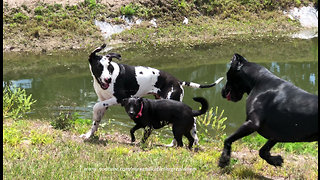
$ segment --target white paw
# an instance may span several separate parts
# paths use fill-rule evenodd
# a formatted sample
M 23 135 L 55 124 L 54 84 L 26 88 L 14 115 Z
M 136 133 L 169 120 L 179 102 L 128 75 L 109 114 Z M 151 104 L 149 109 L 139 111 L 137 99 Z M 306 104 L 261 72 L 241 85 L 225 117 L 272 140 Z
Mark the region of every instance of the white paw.
M 91 133 L 90 132 L 85 134 L 80 135 L 80 138 L 87 139 L 89 139 L 91 137 Z
M 164 146 L 167 147 L 172 147 L 177 145 L 177 143 L 175 139 L 173 139 L 171 143 Z
M 171 143 L 163 146 L 167 147 L 173 147 L 175 145 L 173 143 Z

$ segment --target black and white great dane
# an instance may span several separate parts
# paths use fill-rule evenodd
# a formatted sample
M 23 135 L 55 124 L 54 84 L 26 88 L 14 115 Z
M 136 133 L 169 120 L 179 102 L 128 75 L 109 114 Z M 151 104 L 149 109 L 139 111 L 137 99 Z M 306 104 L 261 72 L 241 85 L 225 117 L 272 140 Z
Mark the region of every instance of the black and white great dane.
M 223 77 L 220 78 L 212 84 L 202 85 L 191 82 L 180 81 L 173 76 L 163 71 L 151 67 L 135 66 L 131 66 L 123 64 L 119 64 L 112 61 L 113 58 L 121 59 L 121 55 L 116 53 L 110 53 L 104 56 L 96 55 L 107 46 L 103 44 L 102 46 L 95 49 L 89 56 L 89 66 L 94 80 L 93 84 L 95 91 L 98 96 L 99 102 L 94 105 L 93 110 L 93 124 L 91 128 L 87 133 L 80 136 L 86 139 L 91 137 L 97 129 L 106 109 L 113 105 L 121 103 L 122 99 L 132 97 L 141 97 L 148 94 L 153 94 L 158 99 L 170 99 L 179 101 L 183 100 L 184 93 L 183 86 L 189 86 L 195 88 L 206 88 L 213 87 L 223 79 Z M 171 145 L 175 145 L 176 143 L 174 138 Z
M 238 54 L 234 54 L 232 59 L 230 68 L 227 73 L 227 82 L 221 91 L 223 97 L 234 102 L 241 100 L 244 93 L 248 94 L 246 102 L 246 120 L 244 124 L 240 126 L 238 130 L 228 137 L 224 142 L 224 146 L 222 154 L 219 160 L 219 166 L 223 168 L 229 164 L 231 152 L 231 143 L 256 131 L 268 140 L 266 144 L 260 149 L 259 154 L 261 158 L 265 160 L 270 164 L 276 166 L 281 166 L 283 162 L 281 155 L 271 156 L 270 151 L 273 146 L 278 142 L 305 142 L 318 141 L 318 96 L 309 93 L 297 87 L 291 83 L 276 76 L 264 67 L 254 63 L 248 62 L 245 58 Z

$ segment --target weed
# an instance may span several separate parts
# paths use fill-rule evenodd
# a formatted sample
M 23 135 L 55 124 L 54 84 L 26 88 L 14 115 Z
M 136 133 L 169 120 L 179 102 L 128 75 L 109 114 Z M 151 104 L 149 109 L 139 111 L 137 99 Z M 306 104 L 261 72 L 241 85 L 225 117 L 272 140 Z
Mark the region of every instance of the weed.
M 129 4 L 125 6 L 120 8 L 120 12 L 122 15 L 131 16 L 135 14 L 137 9 L 131 2 L 130 4 Z
M 95 8 L 97 5 L 96 0 L 85 0 L 84 3 L 85 1 L 85 5 L 86 5 L 91 9 Z
M 47 9 L 42 6 L 37 6 L 34 10 L 34 14 L 37 15 L 43 15 L 48 12 Z
M 3 117 L 7 118 L 8 117 L 15 119 L 21 118 L 31 110 L 31 105 L 35 103 L 37 101 L 32 99 L 32 95 L 27 96 L 25 89 L 18 88 L 7 86 L 3 89 Z
M 42 21 L 44 19 L 43 16 L 39 15 L 36 15 L 35 18 L 37 21 Z
M 23 23 L 24 23 L 30 18 L 23 13 L 21 12 L 18 13 L 16 13 L 13 17 L 14 22 Z
M 224 131 L 226 127 L 226 125 L 224 125 L 224 123 L 227 119 L 227 117 L 223 117 L 224 110 L 221 111 L 220 116 L 218 113 L 218 107 L 215 107 L 215 110 L 212 106 L 212 108 L 210 108 L 208 112 L 207 112 L 203 115 L 197 117 L 196 121 L 199 128 L 200 127 L 204 131 L 201 135 L 200 133 L 200 137 L 207 137 L 213 139 L 221 140 L 221 138 L 225 137 L 225 133 Z M 215 136 L 212 135 L 209 131 L 214 132 L 215 134 Z
M 5 127 L 3 133 L 3 143 L 6 143 L 10 145 L 10 146 L 14 146 L 19 145 L 22 140 L 22 136 L 23 138 L 21 130 L 19 130 L 15 127 Z
M 59 112 L 59 114 L 57 118 L 53 119 L 50 123 L 53 127 L 53 128 L 57 129 L 66 130 L 72 129 L 71 128 L 74 124 L 75 119 L 77 119 L 78 114 L 73 114 L 72 116 L 71 112 L 67 112 L 65 113 L 63 112 Z
M 32 144 L 35 145 L 39 144 L 42 145 L 49 144 L 53 142 L 53 137 L 50 135 L 46 133 L 37 133 L 39 132 L 35 130 L 31 130 L 30 135 L 30 139 Z

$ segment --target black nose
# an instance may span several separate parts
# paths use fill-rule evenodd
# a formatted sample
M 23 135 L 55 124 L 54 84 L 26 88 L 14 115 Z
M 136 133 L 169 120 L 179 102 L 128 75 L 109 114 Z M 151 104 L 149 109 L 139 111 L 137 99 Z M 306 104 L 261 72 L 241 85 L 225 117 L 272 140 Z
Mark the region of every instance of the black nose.
M 129 115 L 132 116 L 134 115 L 134 112 L 129 112 Z

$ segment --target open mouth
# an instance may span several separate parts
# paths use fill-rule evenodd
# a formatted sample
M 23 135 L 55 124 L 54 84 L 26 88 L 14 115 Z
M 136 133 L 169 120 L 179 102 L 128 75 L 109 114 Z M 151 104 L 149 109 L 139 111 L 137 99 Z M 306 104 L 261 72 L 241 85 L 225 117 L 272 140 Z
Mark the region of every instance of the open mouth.
M 105 83 L 101 82 L 100 85 L 101 83 L 101 88 L 105 90 L 108 89 L 111 82 L 111 78 L 107 79 L 106 78 Z
M 231 99 L 231 92 L 230 90 L 226 96 L 227 100 L 230 101 Z

